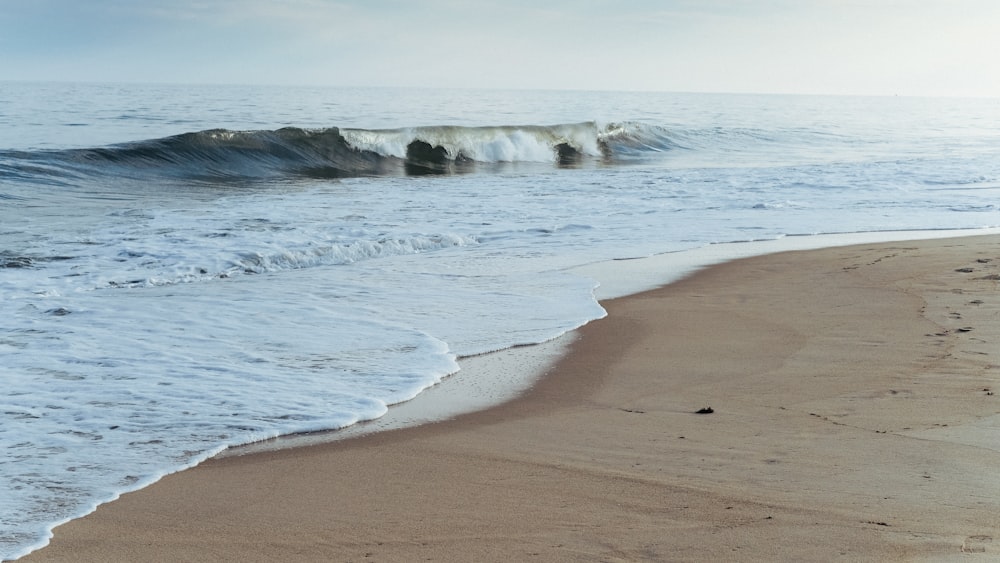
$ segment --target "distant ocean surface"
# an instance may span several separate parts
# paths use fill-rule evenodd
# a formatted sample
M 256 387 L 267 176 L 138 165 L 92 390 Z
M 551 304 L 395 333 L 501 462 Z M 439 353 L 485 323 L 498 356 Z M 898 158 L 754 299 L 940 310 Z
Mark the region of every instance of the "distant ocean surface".
M 715 243 L 826 233 L 1000 226 L 1000 100 L 762 96 L 592 92 L 485 91 L 12 83 L 0 84 L 0 558 L 15 558 L 46 543 L 53 526 L 234 445 L 284 434 L 341 427 L 385 414 L 386 405 L 406 400 L 458 369 L 455 358 L 545 341 L 605 315 L 593 296 L 596 281 L 567 271 L 577 265 L 691 249 Z

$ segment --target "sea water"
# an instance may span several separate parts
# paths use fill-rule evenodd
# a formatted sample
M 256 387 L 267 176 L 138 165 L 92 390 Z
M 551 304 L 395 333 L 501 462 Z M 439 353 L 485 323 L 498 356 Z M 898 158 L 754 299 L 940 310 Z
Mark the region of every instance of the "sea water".
M 718 243 L 828 233 L 966 229 L 1000 225 L 1000 100 L 981 99 L 859 98 L 594 92 L 484 91 L 18 83 L 0 83 L 0 558 L 13 559 L 45 544 L 53 526 L 232 446 L 285 434 L 339 428 L 384 415 L 388 405 L 409 399 L 458 369 L 456 358 L 547 341 L 604 315 L 584 265 L 688 250 Z

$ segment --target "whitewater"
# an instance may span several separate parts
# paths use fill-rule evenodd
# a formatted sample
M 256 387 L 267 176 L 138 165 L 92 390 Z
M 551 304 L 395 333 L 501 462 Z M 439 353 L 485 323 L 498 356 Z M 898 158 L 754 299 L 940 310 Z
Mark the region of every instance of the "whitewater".
M 0 491 L 0 559 L 14 559 L 46 543 L 55 525 L 233 446 L 289 434 L 341 428 L 375 418 L 457 372 L 460 358 L 549 341 L 604 315 L 588 265 L 611 271 L 635 258 L 681 253 L 733 241 L 761 241 L 820 234 L 983 228 L 1000 226 L 1000 100 L 670 94 L 14 83 L 0 82 Z

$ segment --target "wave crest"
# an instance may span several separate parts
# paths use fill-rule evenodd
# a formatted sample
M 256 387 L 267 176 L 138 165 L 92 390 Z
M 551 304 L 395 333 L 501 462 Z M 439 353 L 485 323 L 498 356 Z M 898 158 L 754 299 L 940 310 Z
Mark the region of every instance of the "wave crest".
M 275 130 L 238 131 L 214 129 L 100 148 L 0 154 L 0 172 L 23 173 L 46 171 L 59 175 L 97 174 L 144 178 L 150 175 L 209 180 L 279 178 L 284 176 L 322 178 L 446 173 L 482 170 L 501 164 L 524 163 L 547 163 L 565 166 L 590 162 L 613 163 L 675 148 L 664 128 L 638 123 L 601 124 L 586 122 L 577 124 L 475 127 L 435 126 L 377 130 L 344 128 L 306 129 L 289 127 Z

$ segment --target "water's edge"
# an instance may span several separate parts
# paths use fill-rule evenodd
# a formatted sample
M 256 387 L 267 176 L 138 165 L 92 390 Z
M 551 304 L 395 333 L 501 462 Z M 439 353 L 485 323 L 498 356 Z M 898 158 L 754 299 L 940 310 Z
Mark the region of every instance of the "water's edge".
M 519 346 L 485 354 L 458 358 L 460 370 L 425 390 L 412 399 L 389 406 L 386 414 L 378 418 L 335 430 L 286 435 L 262 441 L 229 448 L 219 453 L 216 457 L 230 457 L 314 445 L 352 438 L 379 432 L 443 421 L 465 414 L 482 410 L 510 401 L 525 392 L 560 359 L 575 337 L 575 331 L 539 344 Z
M 461 415 L 486 409 L 514 399 L 531 388 L 565 353 L 576 337 L 576 331 L 570 331 L 561 337 L 535 345 L 519 346 L 485 354 L 458 358 L 460 370 L 410 400 L 390 406 L 383 417 L 335 430 L 280 436 L 276 438 L 228 448 L 215 457 L 238 456 L 326 443 L 391 430 L 447 420 Z M 779 239 L 715 244 L 689 250 L 627 260 L 613 260 L 574 267 L 567 271 L 597 280 L 599 284 L 594 297 L 599 301 L 632 295 L 676 282 L 698 270 L 728 261 L 768 254 L 863 244 L 1000 234 L 1000 228 L 867 232 L 784 237 Z

